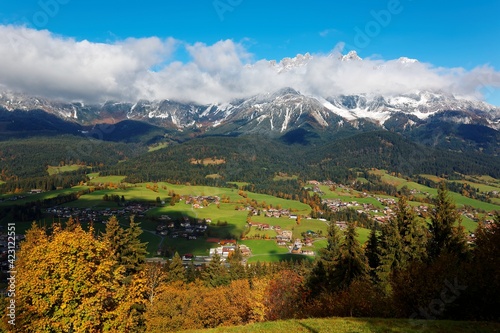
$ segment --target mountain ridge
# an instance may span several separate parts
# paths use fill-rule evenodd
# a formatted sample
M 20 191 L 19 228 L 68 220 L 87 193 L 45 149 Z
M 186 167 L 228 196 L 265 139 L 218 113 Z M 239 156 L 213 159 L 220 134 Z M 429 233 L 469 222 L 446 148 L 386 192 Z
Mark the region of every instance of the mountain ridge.
M 193 135 L 261 135 L 278 138 L 301 129 L 300 136 L 310 138 L 306 141 L 289 135 L 285 139 L 294 142 L 328 141 L 360 132 L 375 130 L 387 130 L 402 134 L 413 141 L 450 150 L 463 151 L 471 150 L 493 155 L 500 155 L 500 108 L 479 101 L 462 99 L 443 93 L 421 91 L 395 96 L 369 95 L 365 94 L 322 97 L 306 95 L 290 87 L 286 87 L 279 90 L 225 103 L 216 103 L 205 105 L 169 100 L 127 102 L 111 101 L 100 104 L 70 103 L 12 93 L 0 93 L 0 106 L 3 110 L 3 118 L 9 119 L 9 112 L 19 118 L 24 111 L 27 118 L 33 117 L 35 123 L 46 124 L 51 131 L 55 122 L 65 132 L 59 121 L 51 120 L 38 121 L 42 111 L 67 122 L 73 133 L 77 124 L 85 128 L 102 124 L 117 124 L 126 120 L 141 121 L 173 133 L 172 137 L 189 133 Z M 22 127 L 30 128 L 28 120 L 17 122 Z M 17 127 L 3 121 L 4 128 Z M 122 126 L 123 129 L 136 127 Z M 126 133 L 117 136 L 123 137 Z
M 247 98 L 224 103 L 216 103 L 205 105 L 169 100 L 139 100 L 134 103 L 129 102 L 109 101 L 99 104 L 87 104 L 80 102 L 65 102 L 13 93 L 0 93 L 0 106 L 10 111 L 17 110 L 28 111 L 38 109 L 54 114 L 61 118 L 74 121 L 84 125 L 101 122 L 116 122 L 126 119 L 145 120 L 165 126 L 181 128 L 192 127 L 215 127 L 227 120 L 234 118 L 235 113 L 261 109 L 266 105 L 271 105 L 277 113 L 302 102 L 314 106 L 313 113 L 317 118 L 319 124 L 324 123 L 324 108 L 346 121 L 358 120 L 362 118 L 370 120 L 381 125 L 395 113 L 403 113 L 415 116 L 422 120 L 433 114 L 445 111 L 462 111 L 486 120 L 485 125 L 495 129 L 500 129 L 500 108 L 481 101 L 461 99 L 451 95 L 426 91 L 390 96 L 360 94 L 356 95 L 318 96 L 304 95 L 289 86 L 276 91 L 252 96 Z M 272 131 L 274 126 L 269 125 Z

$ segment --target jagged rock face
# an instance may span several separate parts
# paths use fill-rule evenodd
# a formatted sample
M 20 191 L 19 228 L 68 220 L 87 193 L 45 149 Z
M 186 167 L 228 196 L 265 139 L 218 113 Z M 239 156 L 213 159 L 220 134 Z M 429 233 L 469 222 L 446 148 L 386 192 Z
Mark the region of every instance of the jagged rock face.
M 291 88 L 284 88 L 275 92 L 253 96 L 248 98 L 221 104 L 201 105 L 170 100 L 152 101 L 141 100 L 135 103 L 109 102 L 102 104 L 87 105 L 83 103 L 68 103 L 10 93 L 0 93 L 0 106 L 7 110 L 43 110 L 64 119 L 73 121 L 84 125 L 107 122 L 115 123 L 127 119 L 146 121 L 161 126 L 180 129 L 191 128 L 203 128 L 207 130 L 229 127 L 240 132 L 274 132 L 278 134 L 307 125 L 324 130 L 337 128 L 343 124 L 350 123 L 355 126 L 361 121 L 367 121 L 384 128 L 387 121 L 393 126 L 401 121 L 393 122 L 396 116 L 406 115 L 408 121 L 401 125 L 406 129 L 439 116 L 440 121 L 462 124 L 475 124 L 489 127 L 496 130 L 500 130 L 500 109 L 483 102 L 455 98 L 451 95 L 429 92 L 418 92 L 396 96 L 369 95 L 307 96 Z

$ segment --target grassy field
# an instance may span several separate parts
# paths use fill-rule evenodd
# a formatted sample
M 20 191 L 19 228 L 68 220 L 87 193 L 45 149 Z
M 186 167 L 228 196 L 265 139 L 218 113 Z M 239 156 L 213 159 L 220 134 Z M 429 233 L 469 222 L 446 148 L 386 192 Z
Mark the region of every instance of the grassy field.
M 214 329 L 196 330 L 183 331 L 187 333 L 265 333 L 269 332 L 276 333 L 299 333 L 301 332 L 308 333 L 312 332 L 317 333 L 419 333 L 423 332 L 432 333 L 485 333 L 500 332 L 500 323 L 484 322 L 439 321 L 432 320 L 389 319 L 367 318 L 324 318 L 320 319 L 310 319 L 279 321 L 258 323 L 245 326 L 227 327 L 222 327 Z
M 78 165 L 67 165 L 63 166 L 48 166 L 47 171 L 49 175 L 59 174 L 59 173 L 75 171 L 80 169 L 83 168 L 87 168 L 86 166 Z
M 44 192 L 36 194 L 21 194 L 26 197 L 24 198 L 13 201 L 6 201 L 0 202 L 0 206 L 21 205 L 30 202 L 52 198 L 56 197 L 59 195 L 64 195 L 77 192 L 81 190 L 88 189 L 88 186 L 74 186 L 76 187 L 66 189 L 56 190 L 48 192 Z M 0 195 L 0 198 L 5 198 L 12 197 L 12 194 L 7 194 L 3 195 Z
M 243 240 L 238 243 L 248 246 L 252 251 L 252 256 L 248 260 L 249 263 L 264 262 L 273 262 L 293 260 L 295 261 L 304 259 L 312 261 L 315 257 L 298 254 L 290 254 L 288 248 L 284 246 L 278 246 L 274 240 Z
M 496 179 L 490 176 L 486 175 L 481 175 L 483 176 L 468 176 L 468 178 L 474 179 L 482 183 L 488 184 L 492 184 L 500 186 L 500 179 Z
M 478 223 L 472 220 L 465 216 L 461 216 L 461 218 L 462 226 L 469 232 L 474 232 L 476 229 L 478 225 Z
M 494 191 L 500 191 L 500 181 L 496 179 L 489 176 L 464 176 L 465 180 L 451 180 L 446 182 L 454 182 L 463 184 L 467 184 L 477 189 L 482 193 L 486 193 Z M 421 176 L 435 182 L 445 181 L 446 179 L 432 175 L 423 174 Z
M 499 191 L 500 193 L 500 186 L 496 186 L 488 185 L 471 181 L 465 180 L 455 180 L 451 182 L 455 182 L 463 184 L 467 184 L 479 190 L 480 192 L 485 193 L 496 191 Z
M 383 181 L 387 183 L 395 186 L 399 189 L 406 185 L 410 189 L 414 189 L 423 193 L 419 196 L 424 196 L 429 194 L 433 197 L 437 196 L 437 189 L 432 188 L 401 178 L 396 177 L 388 174 L 385 170 L 375 170 L 370 172 L 381 176 Z M 458 207 L 466 205 L 470 206 L 477 209 L 488 211 L 493 211 L 500 210 L 500 205 L 485 202 L 465 197 L 458 193 L 450 192 L 450 195 Z
M 112 183 L 117 184 L 121 183 L 126 176 L 97 176 L 94 172 L 93 174 L 89 174 L 89 177 L 92 177 L 91 182 L 94 183 L 104 183 L 102 184 L 109 183 L 107 184 Z
M 237 186 L 239 187 L 237 188 L 240 188 L 244 186 L 249 185 L 249 183 L 247 182 L 226 182 L 229 184 L 233 184 Z
M 161 142 L 163 143 L 157 143 L 159 144 L 152 145 L 148 147 L 148 152 L 151 152 L 165 148 L 169 146 L 169 144 L 165 142 Z
M 216 205 L 212 204 L 204 208 L 195 209 L 181 201 L 174 206 L 167 206 L 154 208 L 147 212 L 147 216 L 151 216 L 168 215 L 172 217 L 187 216 L 199 219 L 209 218 L 212 220 L 211 227 L 212 236 L 222 238 L 239 238 L 245 229 L 247 213 L 246 211 L 238 211 L 234 209 L 235 204 L 220 204 L 218 209 Z M 216 226 L 220 222 L 227 222 L 227 225 Z
M 356 228 L 356 230 L 358 234 L 358 239 L 361 244 L 364 244 L 368 239 L 370 234 L 370 230 L 365 228 Z
M 193 240 L 179 239 L 180 238 L 174 239 L 166 237 L 163 244 L 168 248 L 174 249 L 182 256 L 183 254 L 190 253 L 197 256 L 209 256 L 209 249 L 215 247 L 220 246 L 215 243 L 209 243 L 202 239 Z
M 65 204 L 66 207 L 103 209 L 119 207 L 117 203 L 102 200 L 105 194 L 122 196 L 128 201 L 146 201 L 152 203 L 158 198 L 167 203 L 150 209 L 145 217 L 138 220 L 145 231 L 141 238 L 143 242 L 148 242 L 149 255 L 155 255 L 160 245 L 184 253 L 192 253 L 196 255 L 208 255 L 208 249 L 218 245 L 206 242 L 203 237 L 195 240 L 164 238 L 154 233 L 158 223 L 155 219 L 164 214 L 176 219 L 185 216 L 200 219 L 212 219 L 208 237 L 239 239 L 247 229 L 248 211 L 234 209 L 238 206 L 246 206 L 248 200 L 255 200 L 260 204 L 288 209 L 295 215 L 303 215 L 299 225 L 294 218 L 285 217 L 279 218 L 269 218 L 262 215 L 250 217 L 252 222 L 266 223 L 272 226 L 279 226 L 284 230 L 292 230 L 294 239 L 301 238 L 301 234 L 310 230 L 323 236 L 327 234 L 328 224 L 323 221 L 306 218 L 310 211 L 310 207 L 298 201 L 287 200 L 267 195 L 248 192 L 241 196 L 239 190 L 232 188 L 220 188 L 204 186 L 177 185 L 163 182 L 131 184 L 122 183 L 124 176 L 112 176 L 100 177 L 98 173 L 93 173 L 91 182 L 96 183 L 120 185 L 121 188 L 110 188 L 83 195 L 76 201 Z M 272 230 L 263 231 L 253 227 L 247 235 L 248 239 L 241 242 L 250 247 L 254 255 L 248 262 L 304 259 L 304 255 L 290 255 L 287 248 L 278 246 L 275 241 L 276 232 Z M 385 207 L 373 197 L 365 197 L 358 191 L 337 187 L 333 191 L 327 186 L 320 186 L 324 198 L 337 198 L 345 202 L 369 203 L 378 208 Z M 179 195 L 208 196 L 216 196 L 228 198 L 231 203 L 210 204 L 206 207 L 196 208 L 182 200 L 173 206 L 169 205 L 169 199 L 172 191 Z M 0 202 L 0 205 L 23 204 L 89 188 L 87 185 L 73 188 L 37 194 L 29 194 L 21 200 Z M 399 187 L 405 186 L 436 196 L 436 190 L 388 174 L 382 170 L 375 170 L 383 179 Z M 500 205 L 486 203 L 464 197 L 456 193 L 450 193 L 458 206 L 466 204 L 489 211 L 500 209 Z M 369 238 L 370 229 L 357 228 L 358 239 L 362 245 Z M 477 227 L 477 223 L 463 216 L 462 223 L 467 230 L 471 232 Z M 327 244 L 325 238 L 318 238 L 310 249 L 316 252 Z M 19 223 L 18 230 L 22 232 L 28 228 L 32 223 Z M 267 237 L 271 240 L 251 239 L 257 235 L 261 237 Z M 98 224 L 95 229 L 104 228 L 104 224 Z M 246 183 L 237 183 L 240 187 Z M 382 197 L 391 198 L 388 196 L 378 195 Z M 121 222 L 127 225 L 127 220 Z M 416 205 L 421 203 L 409 202 Z

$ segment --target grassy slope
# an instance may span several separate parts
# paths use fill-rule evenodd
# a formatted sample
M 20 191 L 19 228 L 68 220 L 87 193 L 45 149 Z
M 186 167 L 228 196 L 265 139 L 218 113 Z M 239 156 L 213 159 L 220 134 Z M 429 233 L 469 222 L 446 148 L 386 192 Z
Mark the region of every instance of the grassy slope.
M 387 174 L 385 170 L 377 170 L 372 172 L 381 176 L 383 181 L 387 183 L 395 186 L 399 189 L 406 185 L 410 189 L 414 189 L 424 193 L 426 192 L 435 197 L 437 194 L 437 189 L 432 188 L 413 182 Z M 464 205 L 468 205 L 477 209 L 482 209 L 486 211 L 491 211 L 500 210 L 500 206 L 465 197 L 459 194 L 454 192 L 450 192 L 451 197 L 459 207 Z
M 500 323 L 470 322 L 448 321 L 430 321 L 403 319 L 354 318 L 327 318 L 325 319 L 315 319 L 293 320 L 270 322 L 259 323 L 251 325 L 234 327 L 222 327 L 214 329 L 183 331 L 186 333 L 255 333 L 259 332 L 288 333 L 292 332 L 297 333 L 301 332 L 334 333 L 418 333 L 424 332 L 431 333 L 483 333 L 500 332 Z
M 48 166 L 47 171 L 49 175 L 59 174 L 59 173 L 75 171 L 85 167 L 87 166 L 78 165 L 74 164 L 76 165 L 55 166 Z
M 189 216 L 197 218 L 211 218 L 213 222 L 212 236 L 222 238 L 231 238 L 238 237 L 246 228 L 247 211 L 235 211 L 235 205 L 241 205 L 244 200 L 235 189 L 210 187 L 206 186 L 190 186 L 165 183 L 158 183 L 158 193 L 147 188 L 145 183 L 130 185 L 125 189 L 116 189 L 100 190 L 83 196 L 77 201 L 65 204 L 64 206 L 85 208 L 90 206 L 95 208 L 116 207 L 115 203 L 102 201 L 103 194 L 123 195 L 128 200 L 142 200 L 154 202 L 156 198 L 167 199 L 171 190 L 182 195 L 214 195 L 230 197 L 231 203 L 227 204 L 220 204 L 219 209 L 213 204 L 197 210 L 181 201 L 174 206 L 168 206 L 153 208 L 148 213 L 149 217 L 167 214 L 171 216 Z M 325 236 L 327 232 L 327 223 L 318 220 L 302 218 L 301 225 L 297 225 L 295 219 L 283 218 L 268 218 L 264 216 L 253 216 L 251 221 L 269 224 L 273 226 L 279 225 L 285 230 L 293 230 L 293 238 L 300 238 L 300 233 L 310 230 L 317 232 L 321 231 Z M 275 240 L 248 240 L 250 247 L 256 256 L 249 261 L 274 261 L 288 259 L 295 256 L 288 254 L 286 248 L 277 246 Z M 163 240 L 167 246 L 177 249 L 180 253 L 189 252 L 199 255 L 207 255 L 208 249 L 216 245 L 207 243 L 202 239 L 194 241 L 187 241 L 183 239 L 172 239 L 168 237 Z M 274 206 L 280 205 L 284 208 L 292 209 L 297 215 L 306 214 L 310 211 L 309 206 L 299 202 L 248 192 L 248 197 L 256 200 L 260 203 L 263 201 Z M 373 198 L 358 197 L 359 192 L 352 190 L 348 191 L 338 188 L 334 191 L 330 191 L 328 186 L 320 186 L 325 193 L 323 198 L 338 198 L 344 201 L 356 201 L 360 203 L 370 203 L 379 208 L 384 207 L 378 201 Z M 389 175 L 380 170 L 383 179 L 400 187 L 404 185 L 434 194 L 436 190 Z M 84 186 L 32 195 L 15 202 L 19 204 L 28 201 L 38 200 L 87 188 Z M 148 242 L 148 250 L 153 256 L 161 240 L 159 236 L 146 232 L 141 236 L 142 240 Z M 118 184 L 123 180 L 123 176 L 100 177 L 96 174 L 92 174 L 94 183 L 111 183 Z M 257 234 L 272 238 L 277 235 L 274 230 L 260 231 L 253 228 L 247 236 L 251 237 Z M 368 239 L 369 229 L 358 228 L 358 239 L 363 244 Z M 478 224 L 463 216 L 462 221 L 467 230 L 472 231 Z M 153 231 L 157 223 L 146 219 L 142 225 L 143 229 Z M 317 251 L 327 244 L 323 239 L 314 243 L 312 250 Z M 229 222 L 227 226 L 216 226 L 217 220 Z M 461 200 L 472 200 L 458 194 L 452 193 L 458 197 L 457 204 Z M 488 208 L 500 209 L 500 206 L 490 204 Z M 29 227 L 30 223 L 26 223 L 21 230 Z M 0 205 L 7 205 L 11 202 L 4 201 Z M 475 204 L 486 204 L 475 200 Z

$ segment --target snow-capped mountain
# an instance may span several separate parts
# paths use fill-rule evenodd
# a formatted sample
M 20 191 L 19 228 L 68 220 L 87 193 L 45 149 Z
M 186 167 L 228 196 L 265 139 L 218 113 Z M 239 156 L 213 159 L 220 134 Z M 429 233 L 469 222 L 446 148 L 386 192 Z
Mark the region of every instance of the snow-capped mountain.
M 482 152 L 494 155 L 500 154 L 500 109 L 484 102 L 458 98 L 438 92 L 420 91 L 394 96 L 368 95 L 307 96 L 291 88 L 284 88 L 279 90 L 225 103 L 202 105 L 169 100 L 154 101 L 140 100 L 135 103 L 121 102 L 108 102 L 101 104 L 66 103 L 11 93 L 0 93 L 0 135 L 5 128 L 4 136 L 15 131 L 28 132 L 32 129 L 70 133 L 75 132 L 75 125 L 80 126 L 82 132 L 89 125 L 104 123 L 118 123 L 124 120 L 137 120 L 170 129 L 169 133 L 179 132 L 225 135 L 255 134 L 270 137 L 293 137 L 298 133 L 328 140 L 353 134 L 359 131 L 388 130 L 400 133 L 417 142 L 452 150 Z M 38 126 L 31 126 L 28 117 L 40 117 L 41 113 L 54 116 L 61 122 L 45 117 L 35 122 Z
M 116 123 L 125 119 L 145 121 L 157 125 L 180 130 L 192 128 L 207 131 L 263 132 L 278 135 L 293 129 L 308 125 L 323 131 L 331 131 L 348 124 L 356 128 L 361 123 L 369 123 L 376 127 L 394 130 L 395 123 L 404 131 L 438 119 L 439 121 L 457 124 L 474 124 L 488 127 L 496 131 L 500 130 L 500 109 L 483 102 L 459 97 L 440 91 L 423 91 L 417 90 L 395 95 L 367 94 L 346 95 L 341 94 L 325 96 L 304 94 L 292 88 L 285 87 L 276 91 L 271 91 L 235 100 L 204 105 L 172 100 L 140 100 L 135 102 L 111 101 L 100 104 L 87 104 L 79 102 L 63 102 L 11 92 L 0 92 L 0 108 L 10 111 L 17 110 L 41 110 L 67 120 L 84 125 L 100 123 Z M 278 75 L 291 71 L 306 72 L 315 57 L 307 53 L 291 58 L 285 58 L 278 62 L 270 60 L 269 64 Z M 334 53 L 328 55 L 342 62 L 360 63 L 364 60 L 353 50 L 345 55 Z M 419 60 L 402 57 L 380 65 L 385 66 L 390 63 L 405 67 L 417 65 Z
M 0 106 L 7 110 L 43 110 L 64 119 L 86 124 L 105 122 L 117 122 L 125 119 L 140 120 L 164 126 L 181 129 L 193 127 L 210 129 L 227 124 L 235 124 L 250 131 L 257 127 L 272 132 L 284 132 L 292 128 L 300 127 L 307 122 L 325 130 L 330 127 L 335 128 L 341 123 L 352 123 L 363 119 L 383 128 L 386 121 L 395 115 L 404 114 L 422 120 L 446 111 L 461 111 L 452 117 L 446 118 L 448 122 L 470 124 L 480 124 L 497 130 L 500 129 L 500 109 L 483 102 L 457 98 L 453 96 L 435 92 L 421 91 L 395 96 L 368 95 L 306 96 L 291 88 L 284 88 L 275 92 L 262 94 L 243 99 L 221 104 L 201 105 L 168 100 L 156 101 L 141 100 L 135 103 L 109 102 L 101 104 L 88 105 L 81 103 L 68 103 L 53 101 L 48 99 L 9 93 L 0 93 Z

